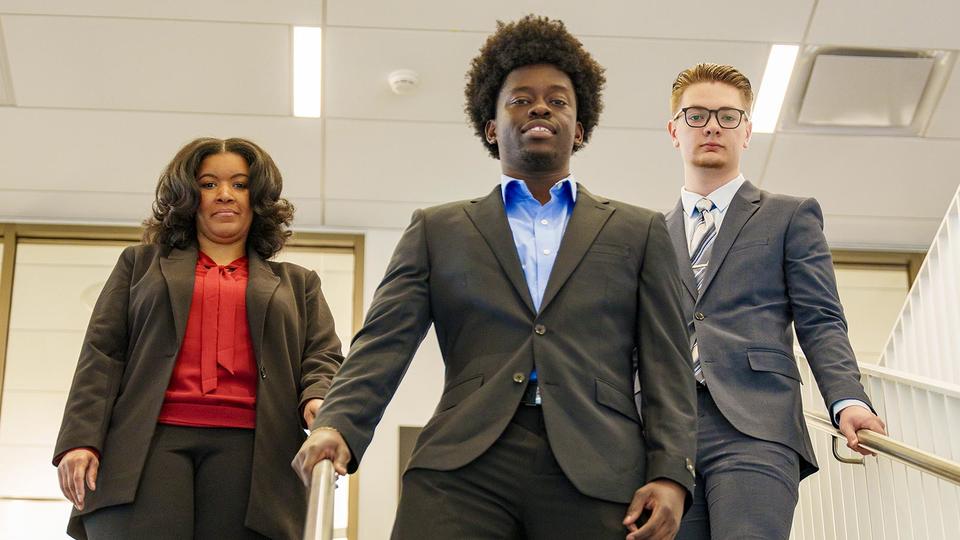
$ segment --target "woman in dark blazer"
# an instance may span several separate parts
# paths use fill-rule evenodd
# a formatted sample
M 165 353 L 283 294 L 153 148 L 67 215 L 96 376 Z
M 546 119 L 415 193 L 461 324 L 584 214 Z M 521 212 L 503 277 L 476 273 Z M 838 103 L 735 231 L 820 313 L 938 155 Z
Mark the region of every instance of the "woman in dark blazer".
M 301 538 L 306 506 L 306 489 L 289 466 L 342 360 L 340 343 L 316 273 L 293 264 L 268 261 L 284 246 L 294 209 L 281 195 L 282 178 L 272 159 L 260 147 L 244 139 L 197 139 L 179 151 L 158 182 L 152 217 L 146 221 L 145 243 L 125 249 L 103 289 L 92 314 L 69 395 L 55 451 L 62 491 L 75 507 L 67 529 L 74 538 Z

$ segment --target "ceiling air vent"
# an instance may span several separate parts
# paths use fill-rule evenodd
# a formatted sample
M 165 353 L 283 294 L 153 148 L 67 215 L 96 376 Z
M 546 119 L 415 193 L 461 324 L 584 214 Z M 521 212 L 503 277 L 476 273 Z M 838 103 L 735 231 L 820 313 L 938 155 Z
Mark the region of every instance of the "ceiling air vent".
M 953 52 L 935 50 L 915 51 L 859 49 L 811 46 L 801 51 L 785 102 L 781 127 L 782 131 L 884 135 L 919 135 L 923 133 L 947 81 L 953 60 Z
M 7 57 L 2 25 L 2 20 L 0 20 L 0 106 L 14 104 L 14 99 L 12 81 Z

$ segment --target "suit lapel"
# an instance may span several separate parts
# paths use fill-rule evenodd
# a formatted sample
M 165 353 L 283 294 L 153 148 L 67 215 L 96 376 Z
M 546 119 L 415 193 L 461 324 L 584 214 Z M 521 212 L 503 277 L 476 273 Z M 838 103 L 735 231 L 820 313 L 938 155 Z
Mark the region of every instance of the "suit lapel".
M 687 244 L 685 214 L 681 200 L 677 204 L 666 216 L 666 222 L 669 234 L 671 238 L 679 269 L 682 282 L 694 301 L 696 301 L 698 294 L 695 277 L 690 262 L 689 250 Z
M 721 225 L 716 239 L 713 245 L 702 291 L 707 290 L 723 261 L 743 227 L 759 207 L 760 195 L 760 190 L 748 181 L 745 181 L 733 198 Z
M 470 201 L 465 207 L 467 215 L 486 242 L 498 261 L 503 271 L 531 313 L 536 314 L 519 258 L 511 229 L 508 222 L 503 202 L 501 187 L 497 185 L 489 195 L 483 198 Z
M 540 311 L 544 312 L 550 303 L 562 287 L 583 258 L 602 228 L 614 211 L 607 200 L 600 200 L 578 184 L 578 197 L 572 214 L 568 222 L 553 266 L 547 284 L 541 304 Z
M 268 264 L 254 250 L 248 250 L 248 281 L 246 295 L 247 316 L 251 338 L 254 348 L 255 358 L 262 362 L 262 348 L 266 314 L 269 303 L 280 282 L 280 278 L 276 275 Z
M 185 249 L 173 249 L 165 256 L 161 256 L 159 261 L 161 272 L 166 282 L 173 314 L 179 349 L 184 336 L 190 309 L 195 281 L 195 271 L 198 255 L 196 246 L 192 246 Z

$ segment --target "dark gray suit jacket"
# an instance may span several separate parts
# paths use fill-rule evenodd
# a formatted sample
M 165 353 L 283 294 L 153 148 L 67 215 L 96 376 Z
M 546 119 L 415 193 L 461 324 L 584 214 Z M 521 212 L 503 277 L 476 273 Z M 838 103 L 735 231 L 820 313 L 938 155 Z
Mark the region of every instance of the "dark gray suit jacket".
M 83 512 L 73 512 L 67 532 L 78 539 L 86 536 L 79 516 L 107 506 L 133 502 L 156 422 L 185 332 L 195 280 L 196 248 L 168 250 L 155 245 L 139 245 L 126 248 L 103 288 L 88 325 L 55 449 L 55 457 L 77 447 L 94 447 L 101 455 L 96 491 L 88 491 Z M 309 399 L 323 397 L 342 359 L 333 320 L 322 294 L 317 273 L 289 263 L 267 262 L 252 251 L 248 252 L 247 315 L 255 357 L 262 371 L 257 387 L 255 440 L 251 491 L 245 525 L 272 538 L 300 539 L 306 511 L 306 491 L 289 464 L 305 438 L 299 407 Z
M 692 460 L 695 455 L 695 389 L 679 296 L 681 287 L 665 223 L 659 213 L 596 197 L 581 186 L 538 312 L 534 311 L 498 186 L 486 197 L 417 211 L 399 243 L 365 320 L 314 424 L 338 428 L 354 453 L 350 470 L 357 468 L 377 425 L 427 330 L 434 323 L 445 366 L 444 391 L 433 415 L 420 434 L 408 468 L 451 470 L 473 461 L 497 440 L 514 414 L 532 368 L 536 365 L 543 396 L 543 414 L 555 457 L 576 488 L 589 496 L 617 502 L 629 502 L 635 490 L 650 479 L 669 478 L 692 490 Z M 633 350 L 637 349 L 645 402 L 642 422 L 633 403 Z
M 688 254 L 683 207 L 680 203 L 666 215 L 685 289 L 683 299 L 685 315 L 696 330 L 703 372 L 712 396 L 721 412 L 739 431 L 752 437 L 783 443 L 802 456 L 801 478 L 818 470 L 803 414 L 800 388 L 801 378 L 793 351 L 792 323 L 828 409 L 837 400 L 852 398 L 870 403 L 860 382 L 860 375 L 847 334 L 847 325 L 837 291 L 831 255 L 824 236 L 822 212 L 816 200 L 773 194 L 760 190 L 748 181 L 736 193 L 725 215 L 713 247 L 702 291 L 698 294 Z

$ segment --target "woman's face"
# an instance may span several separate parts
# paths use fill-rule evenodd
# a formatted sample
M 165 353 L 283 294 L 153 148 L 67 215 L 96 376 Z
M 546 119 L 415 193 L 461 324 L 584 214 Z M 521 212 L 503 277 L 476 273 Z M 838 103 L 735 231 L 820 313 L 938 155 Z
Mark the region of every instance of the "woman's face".
M 205 241 L 223 245 L 245 244 L 252 221 L 253 215 L 250 203 L 249 185 L 249 167 L 244 158 L 235 153 L 227 152 L 208 156 L 201 162 L 197 179 L 200 190 L 200 201 L 196 216 L 198 238 L 202 248 Z

